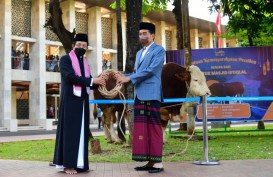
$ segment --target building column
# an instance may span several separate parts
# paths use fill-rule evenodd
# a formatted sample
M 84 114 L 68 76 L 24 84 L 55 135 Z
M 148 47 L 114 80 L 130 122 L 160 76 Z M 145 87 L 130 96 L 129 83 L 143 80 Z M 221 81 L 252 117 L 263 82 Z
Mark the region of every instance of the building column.
M 222 40 L 222 47 L 225 48 L 226 48 L 226 38 L 222 38 L 221 42 Z
M 214 45 L 213 39 L 214 41 L 214 37 L 212 32 L 209 32 L 209 48 L 214 48 L 214 46 L 213 43 Z
M 0 95 L 0 127 L 4 127 L 8 129 L 10 131 L 17 131 L 17 119 L 12 118 L 11 112 L 12 108 L 11 97 L 11 71 L 12 73 L 11 66 L 11 28 L 12 24 L 10 23 L 12 22 L 11 17 L 11 1 L 9 0 L 0 0 L 0 5 L 1 9 L 0 14 L 0 36 L 1 34 L 0 43 L 0 76 L 1 74 L 0 81 Z
M 166 42 L 165 27 L 166 25 L 164 21 L 160 21 L 160 22 L 155 23 L 156 29 L 155 34 L 156 38 L 155 36 L 155 42 L 159 45 L 160 45 L 164 48 L 166 49 Z
M 121 14 L 122 26 L 122 32 L 123 48 L 123 63 L 124 63 L 123 67 L 123 71 L 125 71 L 126 57 L 127 50 L 125 49 L 127 49 L 127 45 L 126 32 L 126 13 L 122 12 Z
M 89 50 L 87 53 L 88 59 L 88 61 L 90 64 L 92 76 L 95 77 L 100 73 L 102 72 L 102 41 L 101 22 L 101 8 L 99 7 L 93 7 L 86 10 L 89 16 L 88 23 L 88 24 L 90 28 L 88 28 L 89 44 L 92 44 L 93 50 L 90 54 Z
M 123 71 L 125 70 L 126 56 L 126 25 L 125 21 L 126 19 L 126 15 L 123 11 L 121 14 L 121 20 L 122 36 L 123 54 Z M 112 37 L 113 49 L 117 51 L 118 53 L 117 44 L 117 32 L 116 17 L 116 13 L 112 13 L 110 17 L 113 21 L 112 26 Z M 112 65 L 112 69 L 117 70 L 117 53 L 112 53 L 112 62 L 111 60 Z
M 90 63 L 91 73 L 93 77 L 95 77 L 102 72 L 102 38 L 101 25 L 102 27 L 101 20 L 101 8 L 99 7 L 94 7 L 87 9 L 87 12 L 89 16 L 88 20 L 88 24 L 90 28 L 88 28 L 89 44 L 94 45 L 90 47 L 92 47 L 92 51 L 88 50 L 87 53 L 87 57 L 89 65 Z M 92 113 L 93 107 L 95 105 L 90 105 L 91 109 L 90 110 L 90 124 L 94 123 L 94 118 Z M 90 94 L 89 99 L 93 99 L 93 94 Z
M 117 47 L 118 43 L 117 38 L 117 22 L 116 24 L 117 18 L 116 13 L 112 13 L 111 12 L 110 17 L 112 20 L 112 45 L 113 43 L 112 49 L 116 50 L 117 52 Z M 110 53 L 111 57 L 111 63 L 112 69 L 117 70 L 118 66 L 117 55 L 117 53 Z
M 75 18 L 76 20 L 75 13 L 75 0 L 68 0 L 70 1 L 65 1 L 60 3 L 60 4 L 62 11 L 63 14 L 62 15 L 63 22 L 65 27 L 68 31 L 72 32 L 76 27 Z
M 172 31 L 171 29 L 172 33 L 172 50 L 177 50 L 177 43 L 176 32 L 177 34 L 176 26 L 172 27 Z
M 194 36 L 195 46 L 194 48 L 197 49 L 199 49 L 199 38 L 198 29 L 193 29 Z
M 29 88 L 29 124 L 32 126 L 41 126 L 48 130 L 52 129 L 52 121 L 46 118 L 46 113 L 47 109 L 46 104 L 46 82 L 45 77 L 46 79 L 45 58 L 45 28 L 43 27 L 45 23 L 45 0 L 32 0 L 32 21 L 31 36 L 36 39 L 36 42 L 31 46 L 30 51 L 31 65 L 32 81 Z

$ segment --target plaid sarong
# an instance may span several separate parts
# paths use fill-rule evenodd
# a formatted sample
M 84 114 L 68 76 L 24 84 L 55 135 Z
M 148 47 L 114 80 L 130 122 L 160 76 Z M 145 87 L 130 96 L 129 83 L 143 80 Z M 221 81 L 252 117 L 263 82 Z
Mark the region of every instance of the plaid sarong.
M 135 99 L 134 122 L 133 138 L 132 153 L 132 159 L 136 161 L 140 161 L 161 162 L 162 160 L 162 152 L 163 140 L 163 136 L 160 118 L 160 101 L 141 101 L 137 98 Z

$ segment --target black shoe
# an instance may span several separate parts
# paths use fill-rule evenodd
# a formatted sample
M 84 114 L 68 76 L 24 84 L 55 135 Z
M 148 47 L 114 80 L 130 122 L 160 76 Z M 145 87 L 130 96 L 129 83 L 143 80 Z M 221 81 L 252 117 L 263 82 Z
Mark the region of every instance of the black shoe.
M 49 162 L 49 166 L 55 166 L 57 165 L 52 162 Z
M 164 168 L 158 168 L 150 167 L 150 170 L 147 171 L 150 173 L 158 173 L 164 171 Z
M 152 168 L 154 167 L 149 167 L 146 165 L 142 166 L 140 166 L 133 168 L 137 171 L 148 171 Z

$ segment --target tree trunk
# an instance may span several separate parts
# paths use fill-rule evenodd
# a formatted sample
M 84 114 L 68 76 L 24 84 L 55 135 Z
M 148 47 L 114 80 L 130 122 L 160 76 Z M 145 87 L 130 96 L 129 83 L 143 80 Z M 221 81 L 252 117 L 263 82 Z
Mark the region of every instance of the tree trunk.
M 66 29 L 63 23 L 62 16 L 62 12 L 60 6 L 59 0 L 50 0 L 49 5 L 49 10 L 50 16 L 48 20 L 47 18 L 46 24 L 43 26 L 52 30 L 58 37 L 64 48 L 67 54 L 68 53 L 72 50 L 72 45 L 74 36 L 76 32 L 75 33 L 75 28 L 74 31 L 72 33 L 67 30 Z M 91 145 L 91 152 L 94 153 L 100 153 L 101 151 L 100 142 L 98 139 L 94 139 L 94 138 L 92 135 L 91 131 L 88 131 L 91 133 L 89 134 Z
M 118 71 L 123 71 L 123 47 L 122 34 L 122 30 L 121 13 L 120 0 L 116 0 L 116 16 L 117 16 L 116 18 L 117 22 L 116 20 L 117 26 L 117 59 L 118 67 Z
M 259 130 L 264 130 L 265 128 L 264 121 L 260 121 L 262 120 L 258 121 L 257 128 Z
M 116 0 L 116 12 L 117 36 L 117 59 L 118 71 L 123 71 L 123 47 L 122 34 L 122 30 L 121 13 L 120 0 Z M 125 136 L 124 138 L 123 133 L 126 134 L 125 122 L 124 117 L 121 121 L 121 128 L 119 123 L 121 118 L 120 116 L 122 115 L 119 113 L 118 114 L 118 119 L 117 123 L 118 136 L 122 141 L 126 141 Z
M 253 38 L 249 35 L 248 36 L 249 46 L 254 46 L 253 42 Z
M 92 154 L 97 154 L 103 152 L 101 151 L 100 140 L 98 139 L 90 139 L 90 143 L 91 149 L 90 150 Z
M 173 5 L 174 5 L 174 9 L 171 11 L 174 13 L 176 21 L 176 31 L 177 49 L 183 49 L 184 47 L 183 41 L 184 43 L 183 37 L 184 33 L 183 35 L 182 17 L 182 0 L 174 0 Z M 179 131 L 187 131 L 187 123 L 180 123 L 180 126 Z
M 176 33 L 177 45 L 177 49 L 182 49 L 184 48 L 183 39 L 183 35 L 182 18 L 182 1 L 180 0 L 174 0 L 173 5 L 174 5 L 174 9 L 171 11 L 174 13 L 176 21 L 176 27 L 177 31 Z
M 189 16 L 188 1 L 189 0 L 182 0 L 182 25 L 184 33 L 183 39 L 184 41 L 184 65 L 187 67 L 191 65 L 191 51 L 190 34 Z M 191 111 L 188 113 L 187 130 L 188 135 L 191 135 L 195 128 L 195 124 L 193 118 L 194 120 L 194 115 Z
M 62 17 L 62 13 L 59 0 L 50 0 L 49 5 L 49 10 L 50 16 L 48 20 L 47 18 L 46 24 L 43 26 L 50 29 L 56 34 L 60 41 L 63 45 L 64 48 L 67 54 L 68 53 L 72 50 L 72 45 L 74 36 L 76 32 L 75 33 L 75 28 L 74 31 L 72 33 L 67 30 L 66 29 L 63 23 Z
M 186 66 L 190 66 L 191 64 L 191 51 L 190 34 L 189 16 L 188 1 L 189 0 L 182 0 L 182 23 L 184 34 L 183 41 L 184 39 L 184 65 Z
M 139 24 L 142 20 L 142 1 L 136 0 L 126 0 L 126 6 L 127 24 L 127 28 L 126 26 L 127 32 L 127 40 L 126 38 L 127 44 L 126 62 L 125 71 L 127 73 L 132 73 L 134 68 L 135 60 L 137 51 L 141 48 L 140 47 L 138 33 Z M 131 137 L 129 138 L 132 140 L 134 113 L 133 105 L 128 105 L 129 115 L 128 126 Z M 129 99 L 133 99 L 134 97 L 134 89 L 132 84 L 127 84 L 126 87 L 126 98 Z

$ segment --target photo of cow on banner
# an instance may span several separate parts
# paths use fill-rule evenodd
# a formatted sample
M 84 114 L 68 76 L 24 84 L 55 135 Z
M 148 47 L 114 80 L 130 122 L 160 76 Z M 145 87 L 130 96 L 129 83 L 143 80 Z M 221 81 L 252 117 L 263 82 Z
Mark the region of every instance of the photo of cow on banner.
M 254 97 L 269 96 L 273 94 L 273 83 L 268 81 L 273 80 L 273 69 L 272 71 L 273 63 L 272 59 L 273 51 L 273 47 L 241 47 L 239 48 L 228 48 L 192 50 L 192 64 L 198 66 L 204 73 L 206 77 L 208 86 L 211 92 L 211 96 L 224 97 Z M 209 112 L 208 119 L 210 121 L 268 121 L 273 120 L 273 105 L 271 101 L 258 101 L 258 97 L 256 101 L 231 101 L 213 102 L 214 108 L 208 105 Z M 166 62 L 173 62 L 183 66 L 184 60 L 183 50 L 179 50 L 175 51 L 166 51 Z M 196 121 L 202 119 L 200 111 Z M 227 106 L 218 105 L 223 103 Z

